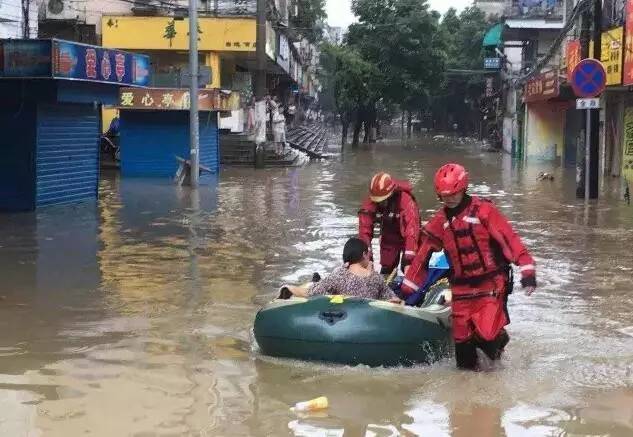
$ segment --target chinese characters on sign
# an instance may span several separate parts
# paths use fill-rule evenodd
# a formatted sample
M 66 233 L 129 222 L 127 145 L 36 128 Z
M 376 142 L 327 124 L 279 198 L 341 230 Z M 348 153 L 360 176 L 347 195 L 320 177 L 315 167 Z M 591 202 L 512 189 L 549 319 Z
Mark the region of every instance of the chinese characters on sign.
M 607 75 L 607 86 L 612 85 L 620 85 L 622 82 L 622 66 L 623 52 L 622 48 L 623 34 L 623 27 L 619 27 L 602 33 L 601 40 L 601 61 L 605 68 Z
M 15 78 L 48 78 L 80 80 L 84 81 L 114 83 L 124 85 L 132 85 L 145 86 L 150 82 L 150 62 L 148 56 L 135 54 L 112 49 L 105 49 L 101 47 L 53 39 L 47 40 L 8 40 L 0 43 L 0 76 Z
M 600 107 L 600 99 L 598 98 L 581 98 L 576 100 L 576 109 L 582 110 L 593 109 L 599 109 Z
M 173 110 L 188 110 L 190 107 L 190 95 L 188 90 L 182 89 L 155 88 L 149 89 L 141 89 L 125 88 L 120 91 L 119 105 L 121 109 Z M 235 110 L 240 108 L 240 96 L 238 92 L 225 91 L 217 89 L 200 89 L 198 95 L 199 109 L 202 111 L 226 111 Z
M 624 117 L 624 139 L 623 162 L 623 175 L 630 180 L 633 180 L 633 107 L 626 107 Z
M 623 85 L 633 85 L 633 0 L 627 0 L 626 7 L 625 35 L 623 77 Z
M 567 43 L 566 51 L 567 71 L 567 78 L 568 82 L 572 82 L 572 74 L 576 66 L 580 63 L 581 59 L 581 45 L 580 40 L 572 40 Z
M 501 58 L 495 57 L 489 57 L 485 58 L 484 59 L 484 69 L 492 69 L 496 70 L 501 69 Z
M 523 98 L 525 102 L 530 102 L 543 101 L 558 97 L 560 92 L 558 75 L 556 71 L 553 70 L 542 73 L 531 78 L 524 87 L 524 94 Z
M 53 40 L 51 60 L 53 67 L 53 76 L 57 78 L 63 78 L 144 86 L 149 83 L 149 58 L 145 56 L 65 41 Z

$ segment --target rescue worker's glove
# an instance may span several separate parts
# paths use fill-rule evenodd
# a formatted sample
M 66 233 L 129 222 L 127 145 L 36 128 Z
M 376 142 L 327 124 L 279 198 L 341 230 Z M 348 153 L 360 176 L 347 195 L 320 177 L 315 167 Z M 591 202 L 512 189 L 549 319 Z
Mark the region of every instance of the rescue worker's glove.
M 521 284 L 523 288 L 530 287 L 536 287 L 537 285 L 535 273 L 530 275 L 522 277 L 521 282 Z
M 400 276 L 398 276 L 393 279 L 388 285 L 389 288 L 395 292 L 393 293 L 399 294 L 400 291 L 403 283 L 404 277 Z

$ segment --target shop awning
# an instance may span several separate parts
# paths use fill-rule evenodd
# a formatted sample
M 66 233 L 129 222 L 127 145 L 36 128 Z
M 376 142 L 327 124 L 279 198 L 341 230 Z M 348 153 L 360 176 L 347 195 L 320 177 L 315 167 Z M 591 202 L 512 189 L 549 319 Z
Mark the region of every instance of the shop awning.
M 483 47 L 496 47 L 501 45 L 502 39 L 502 34 L 504 25 L 502 23 L 498 23 L 489 29 L 486 34 L 483 40 Z

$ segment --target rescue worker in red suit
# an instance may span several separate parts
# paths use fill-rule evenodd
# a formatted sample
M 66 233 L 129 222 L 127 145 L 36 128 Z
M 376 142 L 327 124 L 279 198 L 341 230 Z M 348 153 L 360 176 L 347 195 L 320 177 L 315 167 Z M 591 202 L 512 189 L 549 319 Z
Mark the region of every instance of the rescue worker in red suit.
M 518 266 L 522 276 L 521 283 L 529 296 L 536 288 L 535 262 L 506 218 L 490 201 L 466 194 L 468 175 L 464 167 L 457 164 L 447 164 L 439 169 L 435 176 L 435 189 L 444 207 L 437 212 L 423 229 L 419 250 L 403 282 L 402 290 L 406 295 L 415 292 L 426 279 L 428 262 L 433 252 L 444 250 L 451 267 L 449 277 L 452 293 L 453 334 L 457 364 L 459 368 L 475 370 L 479 367 L 476 348 L 480 348 L 491 360 L 498 360 L 510 338 L 504 327 L 510 323 L 507 307 L 507 299 L 512 290 L 512 263 Z
M 413 260 L 417 251 L 420 231 L 420 219 L 418 206 L 413 195 L 410 183 L 392 178 L 388 173 L 380 172 L 373 177 L 370 184 L 370 193 L 363 203 L 359 212 L 359 236 L 371 249 L 371 242 L 374 236 L 374 227 L 377 222 L 380 226 L 380 261 L 382 274 L 390 274 L 397 268 L 401 261 L 402 270 L 406 271 Z

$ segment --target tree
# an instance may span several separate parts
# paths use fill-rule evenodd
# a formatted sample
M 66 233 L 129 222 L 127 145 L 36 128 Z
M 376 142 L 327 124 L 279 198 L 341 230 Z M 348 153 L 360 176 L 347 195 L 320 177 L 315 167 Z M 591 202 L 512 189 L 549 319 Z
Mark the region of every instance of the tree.
M 487 19 L 484 13 L 476 7 L 465 8 L 459 15 L 453 7 L 447 11 L 440 24 L 439 30 L 442 38 L 446 43 L 447 60 L 446 65 L 448 69 L 463 70 L 482 70 L 484 55 L 482 44 L 486 32 L 493 23 L 495 19 Z M 433 117 L 439 124 L 440 128 L 449 129 L 451 123 L 457 123 L 464 133 L 468 130 L 472 131 L 476 127 L 474 122 L 479 119 L 479 109 L 477 103 L 484 90 L 484 78 L 480 75 L 454 75 L 448 74 L 432 96 L 432 107 Z
M 327 105 L 340 116 L 343 128 L 342 137 L 343 144 L 346 143 L 350 124 L 354 122 L 353 146 L 358 145 L 364 115 L 375 103 L 378 98 L 379 85 L 382 75 L 375 65 L 368 62 L 352 47 L 338 46 L 325 43 L 322 47 L 320 80 L 323 86 L 322 99 L 322 104 Z
M 292 26 L 311 43 L 319 42 L 322 38 L 323 34 L 322 22 L 327 18 L 325 7 L 326 0 L 297 0 L 298 10 L 298 15 L 292 18 Z
M 346 43 L 357 48 L 364 58 L 377 66 L 385 78 L 379 93 L 386 103 L 395 103 L 408 112 L 410 133 L 412 112 L 421 110 L 429 105 L 431 91 L 440 85 L 445 62 L 444 43 L 438 30 L 440 15 L 436 12 L 430 10 L 426 0 L 353 0 L 352 7 L 360 22 L 351 25 Z M 367 120 L 370 125 L 376 120 Z

